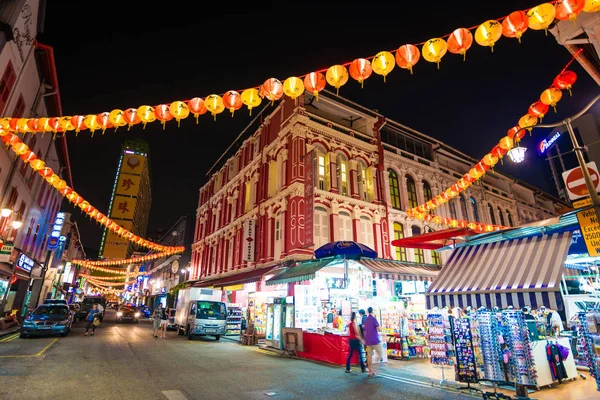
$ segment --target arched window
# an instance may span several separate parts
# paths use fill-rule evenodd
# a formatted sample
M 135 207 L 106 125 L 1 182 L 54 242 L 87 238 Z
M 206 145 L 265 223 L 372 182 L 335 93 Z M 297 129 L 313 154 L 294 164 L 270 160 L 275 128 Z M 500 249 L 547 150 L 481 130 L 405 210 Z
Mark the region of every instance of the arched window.
M 394 240 L 403 239 L 404 237 L 404 230 L 403 225 L 397 222 L 394 222 L 393 226 L 394 232 Z M 395 247 L 395 250 L 396 260 L 401 261 L 407 261 L 406 248 L 402 247 Z
M 460 205 L 461 209 L 462 217 L 464 220 L 469 220 L 467 206 L 466 201 L 464 196 L 458 196 L 460 197 L 459 202 L 460 200 Z
M 437 252 L 433 250 L 431 250 L 431 254 L 432 264 L 441 265 L 441 261 L 440 254 Z
M 423 249 L 414 249 L 415 261 L 415 262 L 420 263 L 425 263 L 424 253 Z M 412 236 L 417 236 L 421 234 L 421 229 L 417 226 L 412 226 L 411 230 Z
M 329 159 L 329 154 L 324 152 L 319 149 L 317 152 L 317 158 L 316 162 L 317 166 L 318 188 L 322 190 L 329 190 L 329 172 L 330 168 Z
M 423 190 L 424 202 L 427 202 L 433 199 L 432 191 L 431 188 L 430 184 L 426 181 L 424 181 L 422 182 L 423 186 Z M 428 213 L 431 214 L 432 214 L 432 210 L 429 210 Z
M 503 213 L 500 207 L 498 207 L 498 213 L 501 225 L 504 226 L 506 225 Z
M 406 185 L 408 197 L 408 207 L 410 208 L 414 208 L 418 206 L 418 203 L 416 187 L 414 179 L 410 175 L 406 175 Z
M 401 209 L 401 200 L 400 196 L 398 176 L 393 169 L 388 169 L 389 177 L 389 185 L 391 202 L 391 206 L 396 209 Z
M 347 196 L 349 193 L 349 177 L 348 164 L 344 157 L 338 154 L 337 161 L 337 174 L 338 184 L 339 190 L 341 194 Z
M 454 199 L 450 199 L 452 200 L 449 200 L 447 204 L 448 204 L 450 214 L 450 218 L 453 219 L 457 219 L 456 203 L 455 205 L 456 200 Z
M 514 225 L 512 218 L 512 217 L 511 213 L 507 210 L 506 211 L 507 221 L 509 226 L 513 227 Z
M 321 207 L 315 207 L 314 218 L 314 247 L 318 248 L 330 242 L 330 225 L 329 223 L 330 219 L 327 210 Z
M 470 197 L 470 199 L 473 215 L 475 222 L 481 222 L 479 217 L 477 205 L 476 200 L 475 201 L 474 197 Z
M 369 217 L 363 216 L 360 217 L 361 235 L 361 243 L 373 249 L 374 248 L 373 225 Z
M 352 220 L 350 214 L 344 211 L 340 211 L 338 216 L 339 218 L 339 238 L 336 238 L 340 241 L 353 241 L 353 237 Z
M 490 216 L 491 224 L 495 225 L 497 224 L 494 212 L 494 210 L 491 204 L 488 204 L 488 209 Z

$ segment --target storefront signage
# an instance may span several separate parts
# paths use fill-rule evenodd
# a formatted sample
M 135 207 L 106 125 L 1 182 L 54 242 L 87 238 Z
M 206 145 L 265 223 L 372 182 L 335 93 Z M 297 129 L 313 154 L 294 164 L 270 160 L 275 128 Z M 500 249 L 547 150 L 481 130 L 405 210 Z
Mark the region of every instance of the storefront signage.
M 18 268 L 28 272 L 32 272 L 31 271 L 34 265 L 34 261 L 30 258 L 25 255 L 26 254 L 21 254 L 18 259 L 17 262 L 17 266 Z
M 64 212 L 58 212 L 55 219 L 50 236 L 47 247 L 51 250 L 55 249 L 58 245 L 65 219 L 66 215 Z
M 304 156 L 304 172 L 305 176 L 304 183 L 304 234 L 305 232 L 304 244 L 306 247 L 314 245 L 314 169 L 314 149 Z
M 244 221 L 244 249 L 243 260 L 249 262 L 254 262 L 255 238 L 255 227 L 256 223 L 254 219 L 248 219 Z
M 346 287 L 346 283 L 347 281 L 343 278 L 327 278 L 326 283 L 328 288 L 331 289 L 345 289 Z
M 11 262 L 11 258 L 13 254 L 14 248 L 14 244 L 8 243 L 4 243 L 1 248 L 0 251 L 0 262 Z
M 582 234 L 590 257 L 596 257 L 600 256 L 600 224 L 594 209 L 589 209 L 577 213 L 577 216 Z
M 541 154 L 545 153 L 546 150 L 554 144 L 559 137 L 560 139 L 561 134 L 560 132 L 556 132 L 552 137 L 545 139 L 540 143 L 539 148 Z

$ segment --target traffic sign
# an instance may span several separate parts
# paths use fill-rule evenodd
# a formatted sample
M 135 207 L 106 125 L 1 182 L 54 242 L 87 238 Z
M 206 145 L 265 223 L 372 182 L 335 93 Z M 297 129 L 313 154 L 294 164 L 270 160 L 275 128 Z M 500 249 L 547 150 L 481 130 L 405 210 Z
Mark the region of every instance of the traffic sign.
M 578 208 L 582 208 L 588 206 L 592 204 L 592 201 L 590 197 L 589 197 L 576 201 L 573 202 L 573 208 L 578 209 Z
M 578 167 L 564 172 L 562 174 L 566 189 L 570 199 L 575 200 L 589 195 L 585 180 L 583 176 L 582 168 Z M 596 190 L 596 192 L 600 191 L 600 175 L 594 161 L 586 164 L 589 173 Z
M 598 217 L 594 209 L 590 209 L 578 212 L 577 216 L 581 231 L 583 237 L 590 257 L 596 257 L 600 255 L 600 224 L 598 221 Z

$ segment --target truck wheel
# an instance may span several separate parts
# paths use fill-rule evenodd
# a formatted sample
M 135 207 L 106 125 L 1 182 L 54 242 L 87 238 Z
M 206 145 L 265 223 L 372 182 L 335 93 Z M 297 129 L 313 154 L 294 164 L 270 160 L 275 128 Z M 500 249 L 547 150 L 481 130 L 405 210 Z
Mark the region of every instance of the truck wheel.
M 193 340 L 193 335 L 190 327 L 188 324 L 187 328 L 187 332 L 188 340 Z
M 216 335 L 215 338 L 216 341 L 219 341 L 220 339 L 220 335 Z

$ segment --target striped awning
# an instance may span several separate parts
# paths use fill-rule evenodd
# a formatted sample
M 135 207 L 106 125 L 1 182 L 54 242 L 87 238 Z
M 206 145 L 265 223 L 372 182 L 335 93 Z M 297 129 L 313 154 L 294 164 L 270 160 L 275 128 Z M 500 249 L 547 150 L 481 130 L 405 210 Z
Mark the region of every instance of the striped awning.
M 549 235 L 543 235 L 463 247 L 455 249 L 448 262 L 433 284 L 429 287 L 426 295 L 428 307 L 460 306 L 485 307 L 490 308 L 496 306 L 503 308 L 510 306 L 520 308 L 526 305 L 536 308 L 542 305 L 558 310 L 562 309 L 560 290 L 560 284 L 571 239 L 571 232 L 562 232 Z
M 368 259 L 364 258 L 357 261 L 374 273 L 376 273 L 380 279 L 402 280 L 409 281 L 433 281 L 438 275 L 442 267 L 438 265 L 406 262 L 382 259 Z
M 327 259 L 313 260 L 309 260 L 298 263 L 296 266 L 286 268 L 270 279 L 266 281 L 266 285 L 275 285 L 293 282 L 299 282 L 314 279 L 316 272 L 333 262 L 333 258 L 325 258 Z

